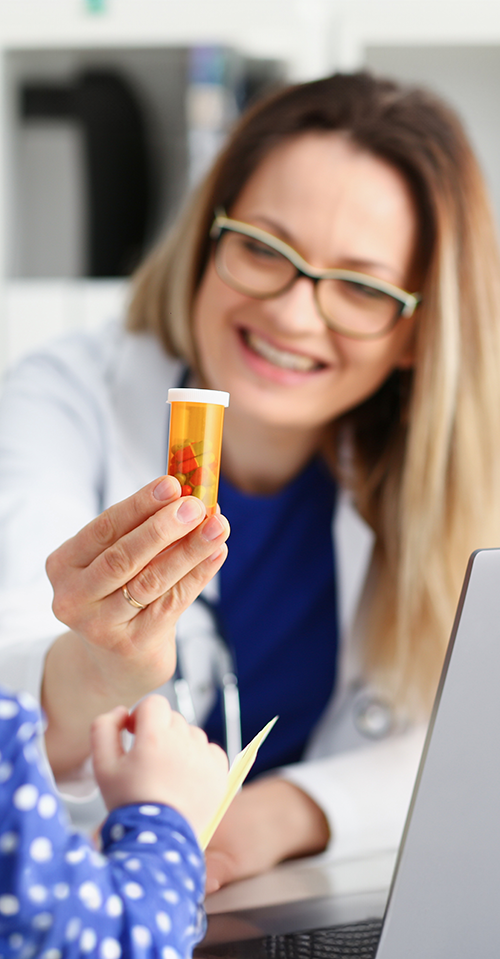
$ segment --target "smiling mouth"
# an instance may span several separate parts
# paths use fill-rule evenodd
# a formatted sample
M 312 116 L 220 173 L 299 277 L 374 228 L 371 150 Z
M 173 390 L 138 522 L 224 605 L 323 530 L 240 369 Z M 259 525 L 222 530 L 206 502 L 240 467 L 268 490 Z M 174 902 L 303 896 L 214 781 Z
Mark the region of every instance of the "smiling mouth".
M 301 372 L 308 372 L 323 368 L 322 364 L 305 355 L 294 353 L 279 349 L 272 345 L 268 341 L 249 331 L 242 331 L 244 340 L 246 344 L 252 351 L 272 364 L 281 368 Z

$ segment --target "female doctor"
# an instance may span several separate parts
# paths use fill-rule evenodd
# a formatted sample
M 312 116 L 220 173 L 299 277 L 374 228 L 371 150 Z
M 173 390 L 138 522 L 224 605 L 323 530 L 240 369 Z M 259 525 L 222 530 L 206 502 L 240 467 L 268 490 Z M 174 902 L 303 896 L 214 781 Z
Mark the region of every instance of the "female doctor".
M 322 851 L 330 840 L 338 857 L 399 842 L 428 714 L 469 552 L 499 540 L 500 332 L 500 273 L 492 224 L 479 169 L 456 116 L 429 94 L 358 73 L 288 88 L 258 105 L 244 118 L 170 235 L 152 252 L 134 280 L 127 325 L 67 337 L 24 361 L 8 380 L 0 420 L 0 521 L 2 638 L 1 676 L 40 695 L 48 718 L 47 748 L 56 776 L 83 817 L 88 789 L 88 728 L 95 715 L 119 703 L 130 705 L 155 688 L 178 698 L 213 739 L 225 742 L 221 688 L 237 673 L 244 742 L 277 713 L 281 716 L 260 759 L 262 775 L 241 790 L 208 851 L 208 890 L 291 857 Z M 181 497 L 176 479 L 163 477 L 167 441 L 166 389 L 180 384 L 227 390 L 231 396 L 225 427 L 219 515 L 208 519 L 199 501 Z M 54 613 L 70 630 L 58 636 L 42 565 L 53 549 L 46 568 L 54 591 Z M 180 669 L 176 672 L 174 637 L 176 626 Z M 225 560 L 230 521 L 231 559 Z

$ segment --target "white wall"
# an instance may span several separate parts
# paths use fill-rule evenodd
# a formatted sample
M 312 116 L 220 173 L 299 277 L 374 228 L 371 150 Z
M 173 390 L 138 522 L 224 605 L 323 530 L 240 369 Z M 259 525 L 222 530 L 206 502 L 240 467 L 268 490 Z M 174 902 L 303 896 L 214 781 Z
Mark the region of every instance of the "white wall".
M 490 191 L 497 221 L 500 226 L 500 123 L 499 110 L 500 88 L 500 46 L 471 46 L 414 45 L 414 46 L 368 47 L 364 56 L 367 67 L 377 72 L 409 82 L 427 86 L 444 97 L 456 109 L 465 125 L 481 163 Z
M 0 0 L 0 368 L 49 332 L 98 321 L 119 309 L 124 293 L 123 284 L 14 281 L 16 259 L 15 165 L 24 149 L 23 162 L 29 164 L 30 145 L 15 143 L 15 120 L 11 84 L 17 68 L 54 61 L 62 71 L 77 61 L 83 51 L 100 61 L 105 57 L 123 59 L 148 90 L 158 86 L 160 68 L 154 52 L 196 44 L 225 44 L 253 56 L 284 60 L 291 80 L 312 79 L 338 68 L 350 70 L 366 65 L 381 72 L 433 86 L 455 104 L 465 120 L 488 178 L 500 222 L 500 136 L 496 105 L 500 76 L 500 0 L 104 0 L 104 13 L 91 15 L 85 0 Z M 74 199 L 75 184 L 61 184 L 61 202 L 75 202 L 74 221 L 83 216 Z M 67 157 L 75 147 L 70 133 L 58 147 Z M 173 146 L 172 163 L 182 169 L 182 149 Z M 73 265 L 78 256 L 78 236 L 66 240 L 73 248 Z M 19 216 L 26 215 L 18 202 Z M 170 91 L 175 102 L 177 90 Z M 162 109 L 160 98 L 155 109 Z

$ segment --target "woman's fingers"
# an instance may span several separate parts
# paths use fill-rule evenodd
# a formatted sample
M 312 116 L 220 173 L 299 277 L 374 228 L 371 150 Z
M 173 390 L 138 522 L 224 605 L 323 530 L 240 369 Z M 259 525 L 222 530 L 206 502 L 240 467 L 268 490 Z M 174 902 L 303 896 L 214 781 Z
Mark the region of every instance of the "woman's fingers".
M 183 539 L 202 522 L 206 514 L 206 508 L 199 498 L 189 496 L 178 500 L 170 504 L 150 517 L 137 528 L 129 532 L 98 556 L 85 571 L 81 583 L 90 602 L 101 599 L 127 584 L 159 554 L 178 541 Z M 140 602 L 144 601 L 135 597 Z
M 210 846 L 206 854 L 206 879 L 205 894 L 209 895 L 216 892 L 222 887 L 234 881 L 242 878 L 237 863 L 233 861 L 230 850 L 221 850 L 215 849 L 211 851 Z
M 135 585 L 130 587 L 130 592 L 134 599 L 144 604 L 144 610 L 135 609 L 126 601 L 120 588 L 106 604 L 106 611 L 102 610 L 100 621 L 105 626 L 108 621 L 127 623 L 133 620 L 137 629 L 134 635 L 143 634 L 153 638 L 158 627 L 163 635 L 169 619 L 174 623 L 178 617 L 196 598 L 223 564 L 228 552 L 226 544 L 222 542 L 209 556 L 169 586 L 164 585 L 157 597 L 147 600 L 146 594 L 137 592 Z M 166 574 L 165 583 L 170 581 L 170 576 Z M 143 597 L 140 601 L 139 594 Z
M 93 655 L 98 656 L 102 674 L 111 677 L 124 702 L 130 703 L 166 680 L 171 674 L 175 660 L 174 630 L 177 618 L 194 600 L 223 563 L 227 552 L 224 542 L 229 534 L 229 523 L 218 514 L 206 519 L 206 508 L 197 497 L 179 497 L 180 488 L 176 478 L 166 478 L 165 482 L 153 483 L 126 501 L 111 508 L 48 558 L 47 571 L 54 589 L 53 611 L 57 617 L 93 648 Z M 154 496 L 159 486 L 172 499 L 164 505 Z M 138 605 L 129 602 L 123 592 L 124 585 Z M 93 556 L 87 566 L 82 564 Z M 77 556 L 80 544 L 82 556 Z
M 229 525 L 226 519 L 218 514 L 208 518 L 185 537 L 158 555 L 134 577 L 128 580 L 127 586 L 132 596 L 141 604 L 148 605 L 173 588 L 222 546 L 229 535 Z M 214 574 L 212 567 L 207 578 Z M 207 571 L 201 569 L 202 578 Z
M 162 595 L 153 605 L 153 610 L 162 617 L 169 613 L 173 614 L 175 619 L 192 603 L 223 564 L 227 556 L 228 550 L 227 546 L 224 542 L 220 548 L 182 578 L 169 590 Z
M 145 487 L 125 500 L 112 506 L 106 510 L 55 551 L 48 559 L 48 566 L 58 563 L 78 568 L 85 568 L 107 549 L 117 542 L 128 533 L 140 526 L 159 510 L 180 497 L 180 485 L 174 476 L 164 476 L 153 481 Z
M 141 604 L 149 605 L 169 590 L 220 547 L 229 534 L 228 523 L 217 514 L 203 522 L 207 510 L 197 497 L 180 497 L 180 487 L 175 477 L 166 476 L 152 483 L 124 501 L 111 507 L 53 553 L 47 561 L 47 571 L 54 588 L 54 612 L 64 622 L 71 624 L 68 618 L 76 608 L 88 608 L 120 591 L 120 600 L 125 603 L 121 589 L 127 583 L 131 595 Z M 131 604 L 127 612 L 129 619 L 137 613 Z M 201 523 L 200 533 L 193 538 L 192 533 Z
M 207 879 L 207 893 L 212 892 L 229 882 L 258 874 L 270 868 L 284 859 L 319 853 L 325 849 L 330 837 L 329 827 L 325 815 L 312 798 L 292 783 L 270 776 L 244 786 L 234 799 L 217 829 L 206 851 Z
M 98 556 L 86 569 L 72 567 L 62 563 L 62 557 L 54 554 L 47 568 L 54 589 L 53 611 L 60 620 L 73 628 L 79 626 L 74 615 L 79 610 L 85 613 L 85 620 L 96 603 L 113 596 L 120 599 L 116 613 L 118 621 L 125 622 L 138 612 L 132 605 L 127 606 L 121 590 L 126 583 L 133 597 L 143 605 L 148 605 L 170 588 L 188 570 L 201 562 L 217 548 L 229 534 L 228 522 L 212 516 L 202 528 L 201 535 L 194 540 L 190 538 L 205 517 L 206 509 L 196 497 L 184 497 L 173 502 L 147 519 L 140 527 L 128 533 Z M 162 553 L 164 558 L 159 568 L 150 565 L 152 560 Z M 142 584 L 133 585 L 135 576 L 142 572 Z M 107 620 L 115 615 L 109 607 L 104 615 Z M 168 573 L 169 563 L 175 564 L 174 575 Z M 177 553 L 169 553 L 173 544 L 177 544 Z

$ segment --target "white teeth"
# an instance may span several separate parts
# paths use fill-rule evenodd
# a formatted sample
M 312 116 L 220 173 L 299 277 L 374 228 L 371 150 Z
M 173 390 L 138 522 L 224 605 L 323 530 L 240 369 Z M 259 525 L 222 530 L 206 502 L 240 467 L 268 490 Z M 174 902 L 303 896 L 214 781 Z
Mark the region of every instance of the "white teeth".
M 252 333 L 248 332 L 246 335 L 246 340 L 248 344 L 254 351 L 273 364 L 283 368 L 304 372 L 309 371 L 317 367 L 318 364 L 310 358 L 303 355 L 280 350 L 273 346 L 268 342 Z

